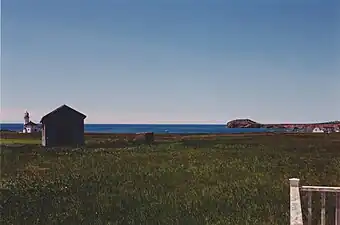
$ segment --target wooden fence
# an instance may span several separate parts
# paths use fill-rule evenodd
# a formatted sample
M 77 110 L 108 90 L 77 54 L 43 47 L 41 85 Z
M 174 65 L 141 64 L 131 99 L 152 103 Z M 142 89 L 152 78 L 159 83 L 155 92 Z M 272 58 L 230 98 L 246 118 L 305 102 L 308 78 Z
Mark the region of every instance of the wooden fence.
M 299 179 L 295 178 L 291 178 L 293 179 L 289 179 L 290 183 L 290 225 L 303 225 L 304 223 L 303 219 L 301 199 L 300 195 L 300 191 L 307 193 L 308 200 L 307 205 L 308 205 L 307 224 L 312 225 L 312 196 L 313 192 L 317 192 L 321 193 L 321 202 L 320 225 L 326 225 L 326 199 L 327 194 L 331 193 L 335 193 L 335 219 L 334 217 L 335 225 L 340 225 L 340 187 L 315 186 L 299 186 Z M 332 224 L 327 224 L 328 225 Z

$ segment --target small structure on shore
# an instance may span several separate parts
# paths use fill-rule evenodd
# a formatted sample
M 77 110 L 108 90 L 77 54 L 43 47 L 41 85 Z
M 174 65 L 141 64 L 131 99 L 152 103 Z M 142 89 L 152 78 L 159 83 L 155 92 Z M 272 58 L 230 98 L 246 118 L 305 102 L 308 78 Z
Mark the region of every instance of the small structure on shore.
M 312 132 L 315 133 L 324 133 L 324 130 L 320 129 L 319 127 L 315 127 Z
M 42 145 L 47 147 L 64 146 L 76 146 L 84 144 L 84 120 L 87 116 L 77 111 L 66 105 L 62 105 L 62 106 L 42 117 L 41 121 L 42 125 Z
M 135 142 L 148 144 L 152 144 L 154 141 L 154 133 L 152 132 L 145 132 L 141 133 L 137 133 L 135 138 L 134 139 Z
M 21 132 L 26 133 L 35 133 L 40 131 L 40 127 L 39 124 L 33 123 L 35 122 L 30 121 L 30 117 L 28 112 L 26 111 L 24 115 L 24 122 L 23 131 Z

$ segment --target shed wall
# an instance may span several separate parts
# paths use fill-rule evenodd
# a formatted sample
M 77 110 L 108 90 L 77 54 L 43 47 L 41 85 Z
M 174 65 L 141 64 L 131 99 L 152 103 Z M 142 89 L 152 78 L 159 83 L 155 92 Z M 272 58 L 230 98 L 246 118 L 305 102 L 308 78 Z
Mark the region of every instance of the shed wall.
M 84 121 L 81 117 L 77 117 L 73 115 L 63 115 L 62 117 L 57 116 L 52 119 L 45 121 L 43 134 L 42 141 L 43 146 L 50 147 L 67 145 L 71 146 L 84 145 Z M 64 138 L 67 137 L 67 139 Z

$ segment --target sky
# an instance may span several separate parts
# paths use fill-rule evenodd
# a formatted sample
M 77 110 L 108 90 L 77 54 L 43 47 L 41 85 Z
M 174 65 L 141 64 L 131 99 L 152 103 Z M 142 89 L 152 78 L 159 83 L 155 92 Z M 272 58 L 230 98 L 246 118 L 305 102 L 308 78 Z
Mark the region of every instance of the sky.
M 38 0 L 2 0 L 1 11 L 1 122 L 22 122 L 25 110 L 30 111 L 32 121 L 39 121 L 41 117 L 61 105 L 66 104 L 87 115 L 85 123 L 222 123 L 239 118 L 248 118 L 263 123 L 318 122 L 340 120 L 340 0 L 240 0 L 236 1 L 226 0 L 142 0 L 60 0 L 56 1 Z

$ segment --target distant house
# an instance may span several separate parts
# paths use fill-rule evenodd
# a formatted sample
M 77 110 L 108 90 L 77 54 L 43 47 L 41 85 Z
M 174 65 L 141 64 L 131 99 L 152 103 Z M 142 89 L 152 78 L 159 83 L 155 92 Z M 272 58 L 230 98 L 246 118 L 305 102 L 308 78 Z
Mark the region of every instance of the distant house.
M 39 126 L 40 125 L 35 123 L 31 121 L 29 122 L 25 124 L 24 123 L 23 133 L 33 133 L 38 132 L 40 131 Z
M 62 105 L 62 106 L 42 117 L 41 121 L 42 125 L 42 145 L 47 147 L 62 146 L 75 146 L 84 144 L 84 120 L 87 116 L 77 111 L 66 105 Z
M 298 132 L 302 132 L 302 129 L 298 127 L 294 127 L 292 130 L 292 132 L 297 133 Z
M 313 130 L 313 133 L 324 133 L 324 132 L 321 128 L 317 127 L 316 126 Z
M 26 133 L 32 133 L 39 132 L 40 130 L 40 125 L 35 123 L 31 121 L 30 122 L 30 117 L 28 112 L 26 111 L 24 115 L 24 120 L 23 131 L 21 132 Z
M 336 132 L 336 131 L 335 127 L 331 126 L 324 126 L 323 128 L 324 132 L 329 133 L 331 133 Z
M 306 127 L 305 129 L 304 127 L 304 132 L 307 133 L 312 133 L 314 129 L 311 127 Z

